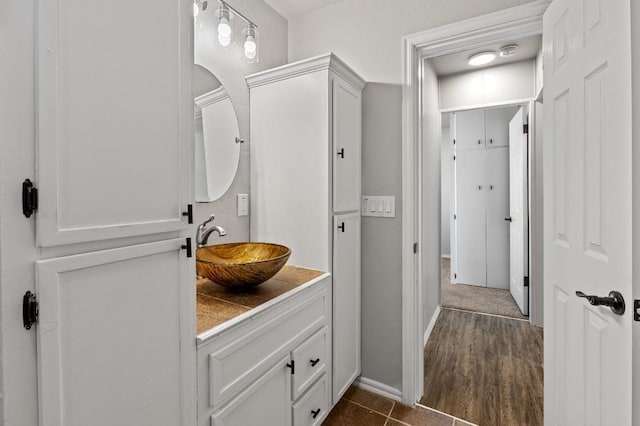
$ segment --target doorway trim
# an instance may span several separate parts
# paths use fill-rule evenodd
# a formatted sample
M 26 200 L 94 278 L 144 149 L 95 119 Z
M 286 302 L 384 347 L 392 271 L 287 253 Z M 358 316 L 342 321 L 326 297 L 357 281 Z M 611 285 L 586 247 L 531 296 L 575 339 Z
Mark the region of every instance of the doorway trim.
M 422 327 L 423 322 L 422 291 L 423 276 L 422 265 L 418 257 L 425 249 L 426 245 L 422 235 L 422 195 L 423 191 L 421 162 L 422 154 L 422 75 L 424 59 L 461 51 L 502 40 L 525 37 L 542 33 L 542 17 L 551 0 L 537 0 L 526 4 L 435 28 L 403 37 L 402 100 L 402 191 L 403 203 L 402 228 L 402 354 L 402 402 L 413 405 L 423 394 L 423 355 L 424 337 Z M 428 252 L 430 256 L 440 256 L 440 234 L 436 240 L 437 250 Z M 439 185 L 434 185 L 429 191 L 440 191 Z M 419 250 L 414 254 L 416 242 Z M 439 219 L 439 213 L 431 216 Z M 430 208 L 441 208 L 439 204 Z M 440 140 L 432 142 L 440 144 Z

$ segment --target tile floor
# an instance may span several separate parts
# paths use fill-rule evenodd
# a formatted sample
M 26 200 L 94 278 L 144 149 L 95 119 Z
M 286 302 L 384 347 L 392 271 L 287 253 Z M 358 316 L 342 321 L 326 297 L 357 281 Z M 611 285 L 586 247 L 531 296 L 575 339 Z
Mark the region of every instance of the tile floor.
M 387 398 L 356 387 L 352 386 L 334 408 L 322 425 L 329 426 L 391 426 L 395 425 L 424 426 L 468 426 L 472 424 L 433 410 L 417 406 L 413 408 L 404 405 Z

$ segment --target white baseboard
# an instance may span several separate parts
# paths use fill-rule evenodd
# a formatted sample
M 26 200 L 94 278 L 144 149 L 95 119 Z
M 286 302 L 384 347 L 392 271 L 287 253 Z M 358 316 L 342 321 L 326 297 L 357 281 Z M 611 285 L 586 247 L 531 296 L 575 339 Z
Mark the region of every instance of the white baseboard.
M 450 259 L 451 257 L 451 255 L 447 255 L 443 254 L 440 256 L 443 258 Z
M 353 384 L 359 387 L 370 392 L 386 397 L 399 402 L 402 402 L 402 391 L 377 381 L 360 376 L 356 380 Z
M 440 313 L 440 306 L 438 305 L 435 310 L 429 323 L 425 331 L 424 336 L 423 345 L 427 345 L 426 344 L 435 325 L 437 319 Z

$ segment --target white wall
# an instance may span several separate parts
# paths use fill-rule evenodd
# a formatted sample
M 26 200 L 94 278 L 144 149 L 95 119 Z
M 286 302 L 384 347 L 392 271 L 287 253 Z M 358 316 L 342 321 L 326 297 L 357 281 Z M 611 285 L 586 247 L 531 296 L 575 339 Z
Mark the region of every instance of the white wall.
M 422 220 L 423 226 L 419 251 L 422 263 L 423 333 L 426 329 L 440 303 L 441 293 L 440 257 L 432 254 L 440 252 L 440 233 L 441 213 L 439 209 L 432 209 L 427 207 L 437 205 L 440 201 L 441 176 L 440 165 L 441 161 L 440 144 L 432 141 L 440 141 L 441 125 L 441 116 L 438 105 L 438 78 L 429 60 L 424 60 L 422 84 L 423 90 L 423 117 L 422 164 Z
M 506 102 L 533 98 L 535 94 L 535 61 L 528 60 L 492 67 L 470 72 L 441 77 L 439 81 L 440 85 L 440 110 L 458 110 L 488 106 Z
M 449 114 L 442 114 L 441 151 L 441 256 L 451 256 L 451 234 L 450 230 L 451 226 L 451 199 L 453 184 L 452 161 L 453 147 L 450 135 L 450 118 Z
M 212 214 L 216 215 L 215 223 L 224 227 L 227 232 L 224 242 L 249 241 L 249 216 L 238 217 L 236 213 L 236 194 L 250 194 L 250 169 L 249 152 L 250 146 L 249 123 L 249 90 L 244 78 L 247 75 L 287 63 L 287 21 L 262 0 L 231 0 L 227 2 L 243 13 L 257 24 L 260 32 L 259 45 L 260 62 L 251 64 L 244 59 L 240 32 L 244 26 L 243 21 L 235 18 L 234 31 L 235 43 L 226 50 L 219 47 L 214 43 L 215 31 L 215 13 L 218 3 L 210 2 L 207 10 L 199 14 L 195 26 L 195 62 L 212 72 L 225 88 L 232 101 L 238 120 L 240 138 L 246 141 L 241 146 L 240 157 L 235 179 L 227 192 L 218 200 L 211 203 L 196 203 L 194 210 L 194 228 Z M 216 243 L 218 237 L 214 236 L 211 244 Z
M 404 0 L 400 1 L 378 0 L 345 0 L 333 5 L 290 20 L 289 25 L 289 60 L 297 60 L 331 51 L 336 53 L 349 64 L 367 81 L 401 84 L 401 38 L 409 34 L 526 3 L 531 0 Z

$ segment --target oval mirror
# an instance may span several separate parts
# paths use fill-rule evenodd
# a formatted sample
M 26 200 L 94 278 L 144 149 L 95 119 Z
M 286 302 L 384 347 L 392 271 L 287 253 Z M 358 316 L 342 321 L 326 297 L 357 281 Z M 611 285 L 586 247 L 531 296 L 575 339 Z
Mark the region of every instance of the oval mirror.
M 195 198 L 197 202 L 211 202 L 217 200 L 225 194 L 231 185 L 237 172 L 240 150 L 239 130 L 237 118 L 230 98 L 225 89 L 217 78 L 203 66 L 195 65 L 194 77 L 195 129 Z

